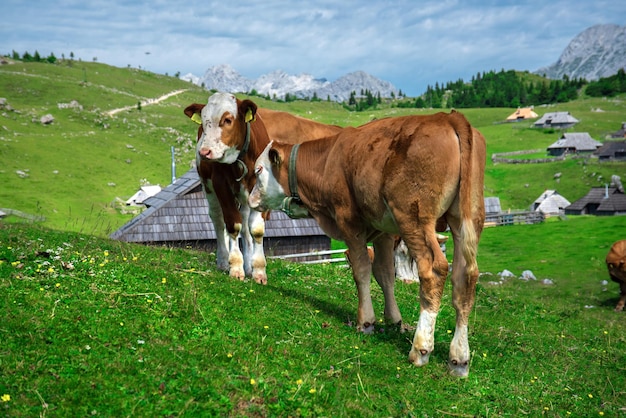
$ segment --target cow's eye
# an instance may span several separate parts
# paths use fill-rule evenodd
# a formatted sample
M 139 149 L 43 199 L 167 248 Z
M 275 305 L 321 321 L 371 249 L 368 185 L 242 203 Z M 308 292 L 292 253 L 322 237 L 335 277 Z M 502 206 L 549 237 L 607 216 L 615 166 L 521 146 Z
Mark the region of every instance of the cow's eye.
M 232 119 L 227 117 L 223 119 L 222 124 L 224 126 L 228 126 L 232 125 Z
M 263 167 L 261 166 L 257 166 L 255 170 L 255 175 L 257 176 L 263 171 Z

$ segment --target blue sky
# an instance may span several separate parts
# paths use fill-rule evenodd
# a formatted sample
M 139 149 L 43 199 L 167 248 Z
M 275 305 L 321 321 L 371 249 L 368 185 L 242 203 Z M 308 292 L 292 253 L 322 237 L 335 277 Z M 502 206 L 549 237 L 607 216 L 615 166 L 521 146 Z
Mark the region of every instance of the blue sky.
M 534 71 L 555 62 L 568 44 L 577 34 L 596 24 L 626 25 L 626 1 L 554 0 L 497 1 L 417 0 L 380 1 L 348 0 L 287 1 L 283 0 L 213 1 L 182 2 L 174 0 L 51 0 L 3 0 L 0 5 L 0 53 L 26 52 L 69 57 L 70 53 L 86 62 L 94 60 L 121 67 L 130 65 L 158 73 L 202 75 L 209 67 L 227 63 L 244 76 L 254 78 L 275 70 L 282 70 L 290 74 L 306 73 L 332 81 L 349 72 L 361 70 L 388 81 L 412 97 L 423 93 L 428 85 L 461 79 L 468 81 L 478 72 L 505 69 Z

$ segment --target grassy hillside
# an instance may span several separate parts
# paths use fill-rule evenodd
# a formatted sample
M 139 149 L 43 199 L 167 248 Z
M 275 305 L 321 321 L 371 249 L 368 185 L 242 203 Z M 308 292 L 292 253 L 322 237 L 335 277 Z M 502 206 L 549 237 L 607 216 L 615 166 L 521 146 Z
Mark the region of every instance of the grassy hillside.
M 112 204 L 117 197 L 128 198 L 137 190 L 143 180 L 164 186 L 170 183 L 170 146 L 176 147 L 177 171 L 179 175 L 188 169 L 193 158 L 195 126 L 181 111 L 191 102 L 206 102 L 208 92 L 178 79 L 129 68 L 117 68 L 102 64 L 66 60 L 56 64 L 18 62 L 0 67 L 0 94 L 14 110 L 0 113 L 0 207 L 45 217 L 45 226 L 105 236 L 133 217 L 119 214 Z M 503 209 L 526 209 L 546 189 L 556 189 L 572 202 L 585 195 L 589 187 L 601 185 L 614 173 L 626 180 L 626 164 L 576 160 L 539 165 L 493 165 L 488 157 L 486 176 L 486 196 L 500 196 Z M 529 129 L 529 123 L 498 124 L 515 109 L 468 109 L 463 111 L 487 139 L 488 153 L 544 148 L 558 139 L 559 132 L 546 133 Z M 620 127 L 626 116 L 625 96 L 610 100 L 585 98 L 571 103 L 535 108 L 540 115 L 548 111 L 568 110 L 582 122 L 574 130 L 589 133 L 599 141 Z M 380 117 L 435 112 L 413 109 L 386 108 L 357 113 L 347 111 L 339 104 L 324 101 L 277 103 L 254 97 L 257 105 L 290 112 L 327 123 L 355 126 Z M 137 106 L 138 102 L 155 98 L 180 89 L 187 90 L 157 104 Z M 75 99 L 83 109 L 59 108 L 59 104 L 68 103 Z M 39 118 L 50 113 L 56 120 L 50 125 L 41 125 Z M 108 117 L 106 111 L 128 106 L 129 110 Z M 558 181 L 553 178 L 555 173 L 563 173 Z M 25 173 L 27 177 L 19 177 L 18 171 Z M 20 220 L 12 216 L 9 221 Z
M 126 222 L 131 217 L 120 215 L 110 206 L 117 196 L 129 198 L 139 188 L 142 178 L 153 184 L 168 185 L 171 179 L 170 146 L 176 146 L 180 173 L 186 171 L 192 158 L 191 148 L 195 128 L 181 111 L 186 105 L 206 95 L 198 88 L 176 79 L 134 69 L 122 69 L 100 64 L 75 62 L 71 65 L 60 65 L 33 63 L 17 63 L 0 67 L 0 97 L 6 98 L 13 111 L 3 110 L 0 119 L 0 176 L 3 186 L 0 190 L 0 207 L 10 208 L 45 217 L 50 227 L 105 235 Z M 138 102 L 160 96 L 181 89 L 189 90 L 160 103 L 136 109 Z M 109 117 L 104 112 L 131 105 L 131 110 Z M 83 109 L 59 108 L 58 104 L 69 103 L 75 99 Z M 39 118 L 50 113 L 55 119 L 51 125 L 41 125 Z M 23 179 L 15 173 L 20 170 L 29 176 Z
M 29 226 L 0 224 L 0 338 L 0 415 L 13 417 L 56 416 L 250 416 L 417 417 L 622 416 L 626 410 L 626 313 L 612 312 L 618 297 L 618 286 L 609 280 L 603 261 L 610 244 L 626 231 L 626 217 L 577 217 L 540 224 L 490 228 L 484 232 L 479 251 L 480 277 L 475 308 L 470 317 L 471 370 L 467 380 L 449 376 L 446 364 L 455 320 L 448 282 L 435 332 L 435 348 L 429 365 L 418 369 L 407 361 L 413 333 L 402 334 L 379 323 L 374 334 L 364 335 L 355 332 L 356 294 L 350 270 L 331 265 L 308 266 L 275 261 L 268 265 L 268 286 L 234 280 L 215 270 L 213 256 L 189 250 L 154 248 Z M 396 295 L 405 323 L 415 325 L 420 311 L 416 299 L 419 286 L 397 282 Z M 497 285 L 491 284 L 505 268 L 517 275 L 530 269 L 538 280 L 524 281 L 514 278 Z M 382 318 L 382 293 L 373 285 L 375 311 Z

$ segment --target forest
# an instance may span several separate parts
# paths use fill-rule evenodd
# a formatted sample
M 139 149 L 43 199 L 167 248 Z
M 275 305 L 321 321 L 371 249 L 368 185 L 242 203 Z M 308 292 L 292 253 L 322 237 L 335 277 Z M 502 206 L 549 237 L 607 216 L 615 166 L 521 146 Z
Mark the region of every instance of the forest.
M 548 80 L 537 77 L 534 81 L 524 73 L 520 73 L 513 70 L 502 70 L 498 72 L 494 71 L 479 73 L 473 77 L 468 84 L 461 79 L 443 84 L 436 83 L 434 87 L 429 85 L 425 93 L 413 100 L 402 102 L 399 107 L 434 108 L 468 108 L 521 107 L 549 103 L 565 102 L 576 99 L 581 88 L 588 83 L 583 79 L 571 79 L 566 75 L 560 80 Z

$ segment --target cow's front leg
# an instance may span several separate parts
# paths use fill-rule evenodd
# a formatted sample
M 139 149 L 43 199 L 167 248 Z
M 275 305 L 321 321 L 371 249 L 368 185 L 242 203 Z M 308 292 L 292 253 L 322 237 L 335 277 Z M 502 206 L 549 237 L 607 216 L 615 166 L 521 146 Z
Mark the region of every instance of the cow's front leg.
M 253 242 L 253 251 L 251 259 L 252 269 L 252 276 L 256 283 L 261 284 L 267 284 L 266 261 L 264 253 L 263 240 L 265 229 L 265 222 L 262 212 L 252 211 L 250 215 L 250 230 Z
M 358 300 L 357 323 L 357 330 L 364 333 L 369 333 L 373 332 L 374 326 L 376 319 L 372 304 L 371 293 L 371 263 L 367 249 L 366 243 L 356 245 L 348 245 L 350 253 L 350 261 L 353 272 L 353 276 L 357 289 Z
M 234 232 L 229 232 L 230 244 L 230 250 L 228 259 L 229 263 L 229 275 L 240 280 L 245 280 L 244 261 L 243 255 L 240 249 L 238 240 L 241 229 L 241 223 L 234 223 Z

